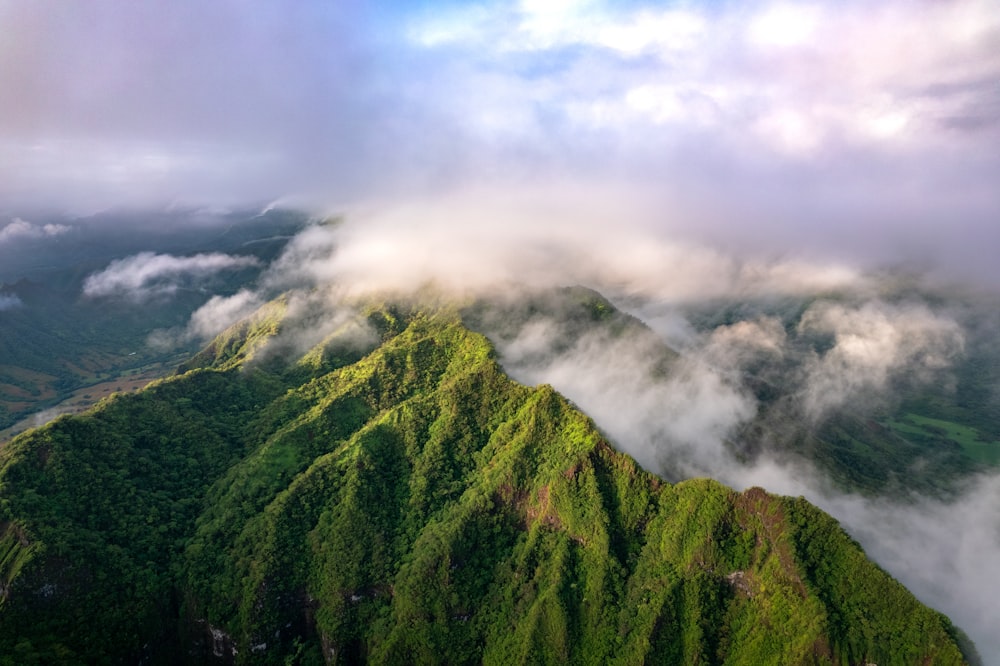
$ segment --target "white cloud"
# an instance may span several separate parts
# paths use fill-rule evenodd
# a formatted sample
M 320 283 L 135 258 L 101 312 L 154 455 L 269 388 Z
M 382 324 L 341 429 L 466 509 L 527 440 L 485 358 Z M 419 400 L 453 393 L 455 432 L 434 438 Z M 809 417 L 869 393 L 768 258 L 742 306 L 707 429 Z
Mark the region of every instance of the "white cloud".
M 231 296 L 214 296 L 191 315 L 187 329 L 187 337 L 205 340 L 210 339 L 241 319 L 247 317 L 260 307 L 264 303 L 258 294 L 247 289 L 243 289 Z
M 772 112 L 759 118 L 755 125 L 759 135 L 773 148 L 792 155 L 807 155 L 818 149 L 823 141 L 824 123 L 807 112 L 788 109 L 777 109 Z
M 595 188 L 637 186 L 690 229 L 719 228 L 717 236 L 783 249 L 828 248 L 829 256 L 871 252 L 946 255 L 973 275 L 997 269 L 981 236 L 996 233 L 997 196 L 993 176 L 998 169 L 1000 51 L 994 45 L 1000 18 L 993 1 L 847 3 L 616 3 L 595 1 L 550 3 L 460 3 L 432 9 L 407 5 L 375 11 L 340 2 L 335 10 L 306 2 L 298 13 L 254 3 L 254 11 L 238 12 L 230 6 L 181 3 L 162 13 L 137 4 L 108 13 L 83 3 L 66 15 L 27 8 L 9 15 L 11 34 L 34 35 L 0 44 L 0 81 L 20 102 L 0 109 L 0 194 L 4 201 L 83 202 L 90 208 L 166 198 L 231 204 L 294 193 L 339 208 L 357 203 L 474 187 L 567 179 Z M 144 95 L 123 95 L 142 82 L 157 81 Z M 160 34 L 165 23 L 177 32 L 169 49 Z M 942 219 L 967 228 L 942 232 Z
M 1000 476 L 995 474 L 976 479 L 952 501 L 923 498 L 904 503 L 830 493 L 807 492 L 807 498 L 838 518 L 855 538 L 859 540 L 871 557 L 905 585 L 923 602 L 944 613 L 973 639 L 984 664 L 1000 664 L 1000 637 L 995 630 L 1000 624 L 1000 569 L 996 565 L 996 555 L 1000 549 Z
M 666 473 L 668 478 L 675 479 L 718 474 L 717 461 L 726 457 L 724 441 L 736 426 L 753 416 L 755 409 L 754 401 L 727 378 L 696 355 L 688 355 L 675 362 L 665 379 L 655 362 L 663 353 L 656 338 L 638 331 L 623 336 L 599 332 L 585 334 L 568 350 L 560 349 L 566 335 L 557 322 L 542 317 L 529 320 L 514 339 L 496 341 L 503 366 L 514 378 L 531 385 L 543 383 L 551 384 L 593 418 L 613 440 L 647 469 Z
M 766 47 L 782 47 L 799 46 L 807 43 L 812 39 L 821 20 L 830 18 L 822 15 L 819 7 L 796 4 L 779 4 L 766 8 L 751 19 L 747 30 L 752 43 Z
M 598 27 L 593 37 L 593 42 L 627 54 L 636 55 L 649 50 L 655 50 L 667 52 L 679 52 L 690 51 L 699 46 L 708 33 L 708 24 L 704 16 L 689 10 L 672 9 L 660 12 L 643 11 L 621 21 L 609 21 Z
M 36 239 L 57 236 L 71 231 L 72 227 L 65 225 L 47 223 L 49 224 L 37 225 L 15 216 L 13 220 L 0 230 L 0 244 L 13 241 L 19 239 Z
M 924 305 L 896 306 L 872 301 L 858 308 L 823 302 L 813 305 L 802 317 L 799 328 L 802 333 L 816 332 L 832 334 L 834 339 L 833 347 L 821 355 L 814 356 L 806 367 L 807 377 L 803 398 L 805 413 L 814 418 L 819 418 L 827 411 L 861 395 L 878 396 L 897 372 L 904 370 L 917 374 L 919 379 L 931 376 L 933 372 L 949 368 L 964 349 L 964 336 L 960 326 L 952 319 L 932 312 Z
M 518 20 L 481 20 L 461 33 L 460 41 L 472 47 L 497 72 L 506 53 L 548 51 L 562 63 L 557 77 L 544 77 L 559 88 L 547 104 L 578 112 L 614 95 L 627 107 L 648 115 L 650 122 L 687 121 L 703 125 L 707 99 L 734 135 L 759 141 L 757 147 L 797 156 L 824 148 L 837 149 L 841 137 L 876 150 L 887 141 L 915 146 L 932 144 L 942 134 L 941 117 L 960 113 L 990 91 L 927 95 L 927 89 L 947 81 L 962 87 L 971 81 L 1000 78 L 1000 58 L 990 46 L 1000 25 L 1000 16 L 988 2 L 968 2 L 932 5 L 892 2 L 878 8 L 852 3 L 833 8 L 823 4 L 755 3 L 728 8 L 622 9 L 599 3 L 559 3 L 522 3 Z M 593 70 L 593 61 L 567 51 L 575 47 L 609 50 L 627 58 L 626 62 L 605 61 L 617 74 L 617 86 L 600 77 L 587 87 L 575 75 L 577 67 Z M 605 112 L 597 115 L 618 130 L 629 118 Z M 901 132 L 905 126 L 920 127 L 920 132 Z M 451 25 L 451 17 L 445 12 L 440 24 Z M 538 86 L 537 76 L 521 84 Z
M 549 188 L 522 187 L 515 192 L 482 190 L 434 200 L 386 206 L 348 219 L 340 228 L 313 228 L 291 243 L 285 256 L 276 263 L 269 279 L 279 285 L 308 283 L 337 284 L 360 293 L 387 291 L 411 293 L 430 284 L 455 294 L 495 293 L 511 285 L 542 287 L 584 284 L 609 293 L 636 294 L 673 302 L 738 294 L 805 293 L 858 283 L 859 273 L 842 265 L 795 260 L 742 259 L 701 245 L 673 240 L 657 229 L 660 212 L 645 209 L 645 203 L 624 193 L 594 192 L 571 186 Z
M 90 297 L 121 297 L 140 302 L 154 296 L 173 294 L 187 280 L 203 279 L 222 271 L 258 266 L 259 262 L 255 257 L 226 255 L 221 253 L 201 254 L 185 257 L 144 252 L 123 259 L 112 261 L 107 268 L 86 278 L 83 287 L 83 295 Z

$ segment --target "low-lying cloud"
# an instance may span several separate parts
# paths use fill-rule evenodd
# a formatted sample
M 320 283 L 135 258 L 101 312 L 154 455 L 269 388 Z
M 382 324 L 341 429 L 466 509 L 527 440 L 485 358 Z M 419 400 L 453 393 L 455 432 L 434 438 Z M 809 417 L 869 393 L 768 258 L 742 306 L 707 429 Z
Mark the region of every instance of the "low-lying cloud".
M 250 315 L 264 303 L 259 294 L 247 289 L 243 289 L 231 296 L 214 296 L 191 315 L 187 330 L 187 337 L 205 340 L 210 339 L 238 321 Z
M 19 297 L 15 294 L 0 294 L 0 312 L 22 306 L 23 304 Z
M 1000 475 L 994 474 L 976 479 L 952 502 L 942 502 L 922 497 L 906 503 L 883 499 L 876 500 L 852 496 L 806 492 L 806 497 L 838 518 L 847 530 L 862 543 L 871 557 L 905 585 L 920 599 L 945 614 L 974 641 L 984 664 L 1000 664 L 1000 638 L 995 630 L 1000 624 L 1000 569 L 996 565 L 996 555 L 1000 550 Z
M 922 305 L 897 306 L 871 301 L 859 307 L 847 307 L 840 304 L 824 302 L 818 303 L 805 312 L 797 328 L 803 333 L 819 332 L 834 335 L 833 347 L 824 353 L 811 356 L 806 364 L 807 379 L 803 399 L 805 413 L 815 421 L 832 408 L 839 407 L 859 396 L 875 399 L 886 390 L 891 379 L 904 370 L 914 373 L 925 382 L 937 371 L 950 367 L 964 349 L 964 337 L 959 324 L 946 316 L 934 313 Z
M 43 224 L 34 224 L 15 216 L 6 226 L 0 229 L 0 245 L 22 239 L 35 239 L 58 236 L 70 232 L 73 228 L 67 225 L 49 223 Z
M 336 284 L 354 293 L 391 292 L 408 293 L 428 286 L 460 297 L 500 293 L 509 288 L 545 288 L 580 283 L 618 294 L 678 301 L 728 296 L 818 292 L 854 285 L 864 277 L 849 266 L 834 262 L 811 262 L 795 258 L 742 257 L 722 252 L 707 245 L 680 240 L 663 231 L 663 213 L 651 211 L 637 194 L 630 204 L 625 193 L 594 192 L 572 186 L 539 188 L 526 186 L 512 192 L 485 190 L 382 206 L 353 215 L 338 227 L 315 227 L 291 242 L 287 254 L 272 267 L 271 280 L 276 284 Z
M 351 304 L 369 298 L 497 300 L 511 307 L 557 288 L 577 284 L 596 289 L 650 327 L 581 329 L 539 309 L 522 320 L 484 317 L 482 328 L 496 344 L 502 364 L 513 377 L 528 384 L 548 383 L 579 405 L 612 440 L 647 468 L 672 480 L 708 475 L 739 489 L 757 485 L 779 493 L 805 496 L 838 518 L 878 561 L 925 602 L 945 612 L 974 639 L 984 657 L 1000 653 L 994 630 L 1000 582 L 989 564 L 1000 549 L 1000 476 L 988 474 L 951 490 L 950 499 L 913 496 L 865 498 L 839 489 L 826 473 L 787 445 L 843 409 L 865 420 L 893 405 L 901 389 L 954 384 L 953 368 L 970 346 L 981 346 L 984 330 L 969 331 L 959 301 L 922 297 L 920 276 L 870 272 L 802 257 L 737 256 L 709 246 L 674 240 L 644 214 L 644 206 L 625 211 L 599 195 L 549 196 L 527 187 L 516 201 L 477 196 L 366 211 L 338 224 L 312 226 L 294 239 L 261 277 L 259 290 L 211 300 L 189 323 L 189 334 L 206 335 L 277 292 L 287 289 L 292 322 L 273 349 L 311 349 L 332 330 L 340 330 L 360 348 L 375 341 Z M 763 429 L 755 445 L 746 444 L 744 427 L 760 422 Z M 783 442 L 771 447 L 768 429 L 780 426 Z M 777 402 L 766 404 L 759 392 L 777 394 Z
M 1000 596 L 1000 580 L 994 559 L 1000 551 L 1000 474 L 973 479 L 949 501 L 925 497 L 866 497 L 840 491 L 809 459 L 766 449 L 749 456 L 737 444 L 739 428 L 757 416 L 759 402 L 743 382 L 748 366 L 763 361 L 789 364 L 779 377 L 787 380 L 794 413 L 820 418 L 816 412 L 895 391 L 889 379 L 905 369 L 916 373 L 915 382 L 935 379 L 962 349 L 963 337 L 957 322 L 924 306 L 901 306 L 871 301 L 853 307 L 821 301 L 804 312 L 802 328 L 833 333 L 836 341 L 825 353 L 804 354 L 793 330 L 790 335 L 774 316 L 719 326 L 701 334 L 687 330 L 685 351 L 663 372 L 663 352 L 642 333 L 617 334 L 596 329 L 565 349 L 566 331 L 543 313 L 528 320 L 517 335 L 491 336 L 497 343 L 502 364 L 516 379 L 529 384 L 548 383 L 579 405 L 615 443 L 648 469 L 673 480 L 709 475 L 739 489 L 758 485 L 778 494 L 803 495 L 836 517 L 878 563 L 909 587 L 919 599 L 949 615 L 976 643 L 987 663 L 995 663 L 1000 647 L 995 628 L 1000 620 L 996 599 Z M 796 426 L 803 435 L 814 426 L 807 417 Z
M 143 252 L 126 258 L 112 261 L 107 268 L 86 278 L 83 287 L 83 295 L 91 298 L 112 297 L 122 298 L 135 302 L 142 302 L 154 297 L 171 295 L 187 282 L 201 280 L 223 271 L 259 266 L 259 260 L 251 256 L 237 256 L 218 253 L 199 254 L 188 257 Z

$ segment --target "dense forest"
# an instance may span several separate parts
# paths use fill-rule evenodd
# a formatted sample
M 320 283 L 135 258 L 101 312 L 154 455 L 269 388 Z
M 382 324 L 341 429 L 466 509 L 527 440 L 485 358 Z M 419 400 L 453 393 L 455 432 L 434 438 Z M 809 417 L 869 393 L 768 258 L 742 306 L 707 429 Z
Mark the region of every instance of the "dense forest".
M 2 663 L 481 663 L 960 664 L 975 656 L 948 618 L 926 607 L 870 560 L 833 519 L 803 500 L 773 496 L 756 487 L 739 493 L 706 478 L 667 483 L 616 450 L 589 418 L 549 386 L 526 387 L 505 375 L 489 340 L 469 328 L 474 312 L 372 305 L 312 349 L 272 352 L 288 304 L 280 299 L 226 332 L 169 377 L 135 394 L 113 396 L 81 416 L 66 416 L 14 439 L 0 450 L 0 657 Z

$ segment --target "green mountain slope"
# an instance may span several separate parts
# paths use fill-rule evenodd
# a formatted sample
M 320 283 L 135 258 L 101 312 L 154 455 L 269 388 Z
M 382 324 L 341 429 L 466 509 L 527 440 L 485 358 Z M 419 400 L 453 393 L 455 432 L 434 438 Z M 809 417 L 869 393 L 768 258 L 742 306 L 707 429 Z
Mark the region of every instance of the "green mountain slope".
M 549 387 L 525 388 L 504 375 L 486 338 L 467 329 L 457 314 L 375 309 L 366 318 L 381 339 L 370 353 L 346 353 L 330 341 L 293 364 L 254 361 L 258 340 L 281 330 L 280 307 L 232 329 L 177 376 L 17 437 L 0 452 L 0 662 L 99 661 L 283 663 L 510 663 L 965 664 L 950 621 L 918 603 L 905 589 L 870 561 L 833 519 L 806 503 L 752 489 L 740 494 L 708 479 L 668 485 L 610 446 L 587 417 Z

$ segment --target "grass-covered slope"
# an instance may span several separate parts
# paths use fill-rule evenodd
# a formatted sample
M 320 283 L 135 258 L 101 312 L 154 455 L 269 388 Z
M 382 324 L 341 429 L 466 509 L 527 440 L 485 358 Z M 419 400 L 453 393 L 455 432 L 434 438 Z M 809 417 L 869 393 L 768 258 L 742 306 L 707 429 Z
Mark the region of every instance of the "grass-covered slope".
M 487 339 L 466 329 L 456 315 L 377 310 L 368 317 L 383 339 L 370 354 L 350 365 L 312 360 L 280 373 L 241 363 L 270 318 L 233 330 L 184 374 L 18 437 L 0 452 L 0 661 L 319 663 L 600 663 L 855 664 L 964 663 L 948 619 L 925 607 L 865 556 L 832 519 L 803 501 L 774 497 L 756 488 L 740 494 L 708 479 L 667 485 L 609 446 L 590 420 L 549 387 L 520 386 L 501 372 Z

